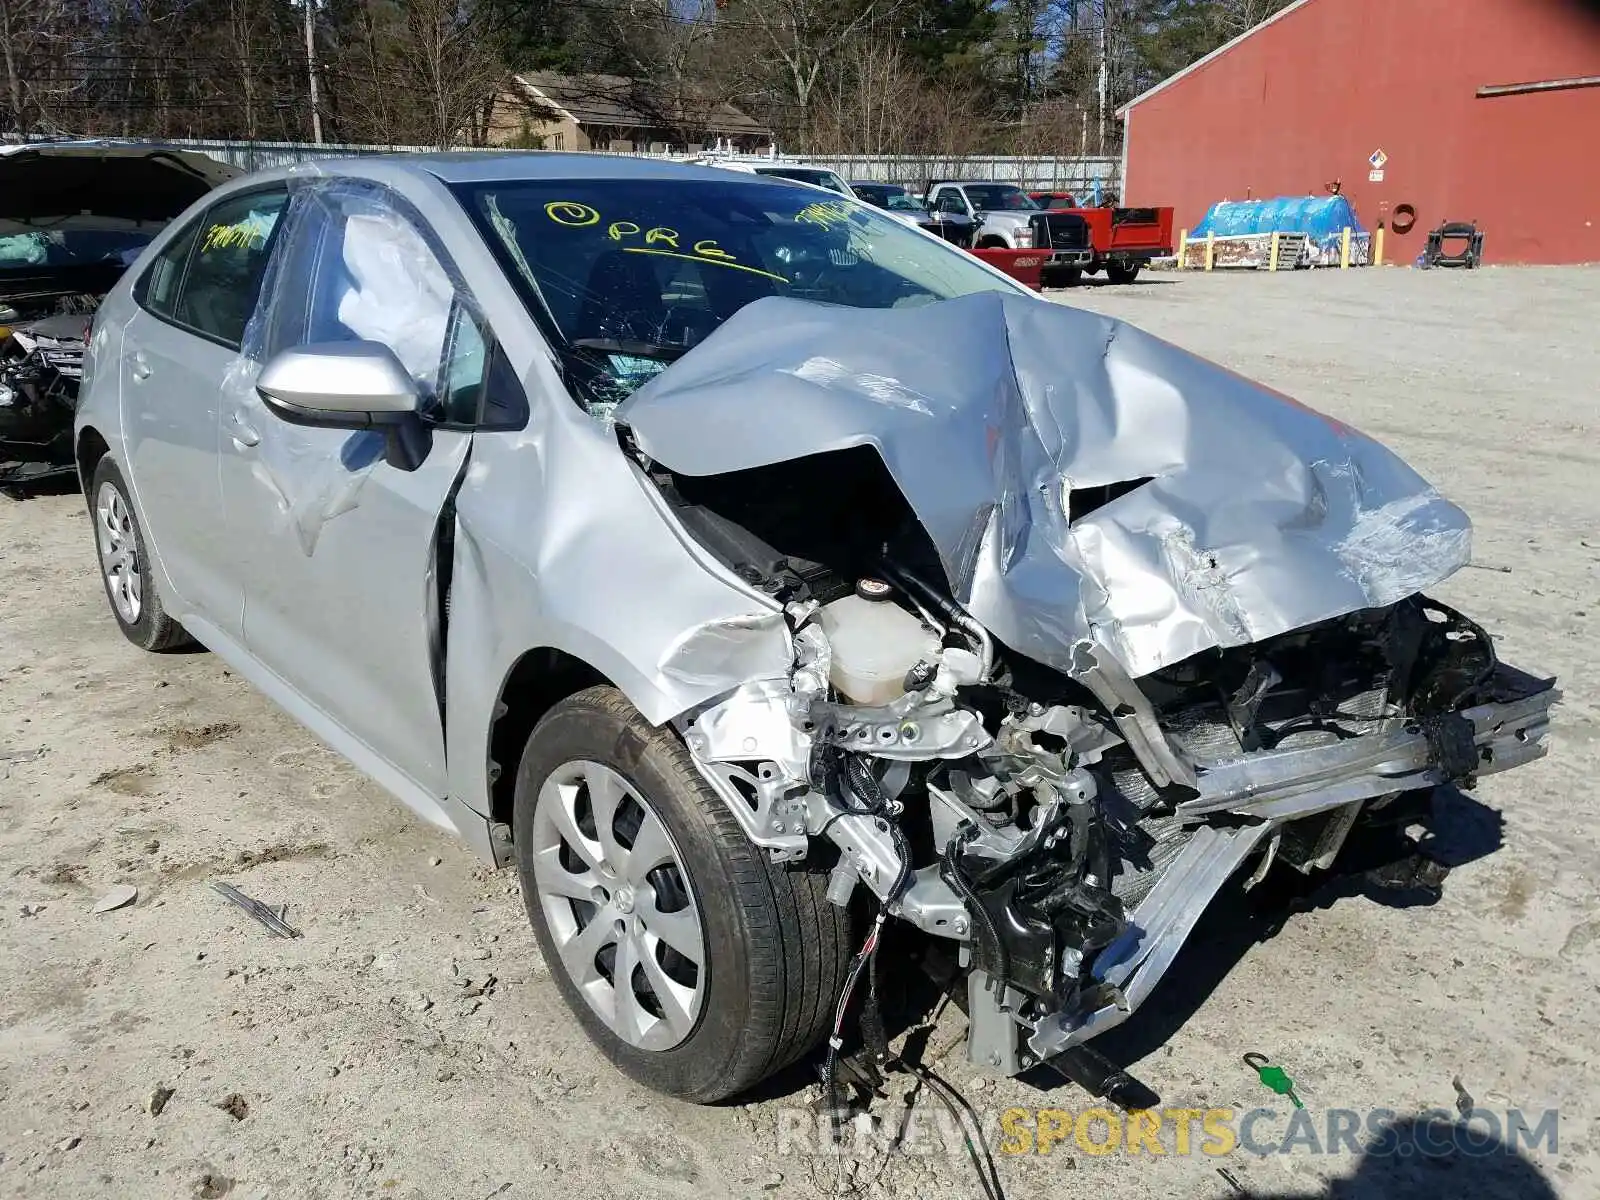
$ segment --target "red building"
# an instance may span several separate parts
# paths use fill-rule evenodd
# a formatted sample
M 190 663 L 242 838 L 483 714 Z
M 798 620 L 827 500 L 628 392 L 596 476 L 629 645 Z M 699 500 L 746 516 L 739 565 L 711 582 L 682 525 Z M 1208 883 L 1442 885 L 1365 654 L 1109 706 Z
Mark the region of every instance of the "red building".
M 1447 221 L 1476 221 L 1485 232 L 1485 261 L 1507 263 L 1600 263 L 1600 4 L 1578 0 L 1296 0 L 1280 13 L 1127 104 L 1124 110 L 1124 203 L 1176 206 L 1177 225 L 1192 229 L 1213 201 L 1323 193 L 1336 180 L 1365 225 L 1388 224 L 1386 261 L 1408 263 L 1422 250 L 1427 231 Z M 1392 216 L 1403 204 L 1415 211 L 1414 224 L 1406 232 Z

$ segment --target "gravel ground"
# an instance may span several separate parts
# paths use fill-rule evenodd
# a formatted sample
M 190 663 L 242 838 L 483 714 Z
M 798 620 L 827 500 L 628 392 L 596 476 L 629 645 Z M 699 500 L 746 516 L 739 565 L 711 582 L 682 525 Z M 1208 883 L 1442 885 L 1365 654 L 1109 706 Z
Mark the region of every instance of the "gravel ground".
M 525 925 L 512 874 L 485 871 L 461 848 L 419 823 L 204 653 L 147 657 L 123 642 L 105 608 L 81 499 L 58 494 L 0 506 L 0 1139 L 0 1192 L 35 1197 L 507 1197 L 812 1196 L 831 1189 L 838 1167 L 785 1139 L 811 1093 L 798 1075 L 749 1105 L 702 1109 L 662 1100 L 625 1081 L 592 1051 L 564 1010 Z M 1558 1150 L 1429 1164 L 1356 1155 L 1088 1155 L 1069 1141 L 1046 1155 L 996 1156 L 1010 1196 L 1223 1197 L 1238 1194 L 1220 1164 L 1253 1196 L 1600 1195 L 1596 991 L 1600 983 L 1597 688 L 1600 612 L 1599 271 L 1489 270 L 1469 274 L 1396 270 L 1239 277 L 1157 274 L 1127 288 L 1083 287 L 1054 298 L 1123 317 L 1295 395 L 1388 441 L 1475 517 L 1478 562 L 1438 590 L 1496 632 L 1506 659 L 1562 675 L 1567 694 L 1550 759 L 1486 782 L 1457 808 L 1480 856 L 1455 870 L 1438 905 L 1400 909 L 1349 888 L 1328 892 L 1273 934 L 1234 912 L 1207 920 L 1149 1011 L 1116 1044 L 1171 1107 L 1280 1105 L 1239 1061 L 1257 1049 L 1285 1065 L 1320 1129 L 1327 1108 L 1452 1109 L 1455 1075 L 1486 1109 L 1560 1107 Z M 868 1197 L 976 1195 L 967 1164 L 930 1135 L 865 1189 Z M 979 1107 L 1088 1105 L 1072 1087 L 1043 1094 L 1020 1081 L 976 1082 L 956 1045 L 943 1067 Z M 219 878 L 288 909 L 303 939 L 275 940 L 206 886 Z M 95 900 L 124 882 L 140 889 L 134 906 L 93 916 Z M 962 1022 L 947 1017 L 933 1034 L 933 1053 L 959 1042 Z

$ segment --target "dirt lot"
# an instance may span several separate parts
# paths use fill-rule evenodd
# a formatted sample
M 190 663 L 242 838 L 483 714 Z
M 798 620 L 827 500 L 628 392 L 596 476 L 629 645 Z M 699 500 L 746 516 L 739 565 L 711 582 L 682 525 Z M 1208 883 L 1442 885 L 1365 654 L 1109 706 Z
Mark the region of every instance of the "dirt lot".
M 81 500 L 52 496 L 0 504 L 0 774 L 0 1115 L 0 1192 L 33 1197 L 505 1197 L 814 1196 L 836 1168 L 779 1141 L 780 1123 L 810 1096 L 802 1076 L 753 1105 L 702 1110 L 661 1100 L 626 1082 L 592 1052 L 564 1011 L 524 923 L 513 875 L 486 872 L 461 848 L 418 823 L 204 653 L 152 658 L 126 645 L 106 611 Z M 1089 1156 L 1068 1141 L 1046 1156 L 996 1156 L 1011 1196 L 1230 1197 L 1223 1164 L 1252 1196 L 1599 1195 L 1600 792 L 1600 487 L 1600 271 L 1489 270 L 1468 274 L 1391 271 L 1238 277 L 1156 276 L 1129 288 L 1081 288 L 1056 298 L 1125 317 L 1344 418 L 1395 446 L 1476 518 L 1478 563 L 1439 590 L 1498 634 L 1506 659 L 1562 675 L 1567 692 L 1551 759 L 1486 782 L 1460 809 L 1470 854 L 1433 907 L 1397 908 L 1346 888 L 1293 915 L 1273 937 L 1237 915 L 1205 923 L 1147 1016 L 1118 1043 L 1169 1107 L 1279 1105 L 1239 1060 L 1250 1049 L 1282 1061 L 1319 1124 L 1327 1108 L 1453 1109 L 1455 1075 L 1485 1109 L 1560 1107 L 1558 1151 L 1427 1165 L 1355 1155 Z M 964 1160 L 942 1152 L 898 1159 L 866 1193 L 874 1197 L 975 1195 Z M 957 1047 L 943 1065 L 976 1105 L 1087 1105 L 1070 1087 L 1044 1095 L 1017 1081 L 977 1086 Z M 304 939 L 275 940 L 208 889 L 216 878 L 288 908 Z M 95 917 L 94 901 L 117 883 L 138 885 L 136 905 Z M 936 1049 L 960 1037 L 959 1019 L 936 1032 Z M 173 1089 L 159 1116 L 146 1110 L 157 1087 Z

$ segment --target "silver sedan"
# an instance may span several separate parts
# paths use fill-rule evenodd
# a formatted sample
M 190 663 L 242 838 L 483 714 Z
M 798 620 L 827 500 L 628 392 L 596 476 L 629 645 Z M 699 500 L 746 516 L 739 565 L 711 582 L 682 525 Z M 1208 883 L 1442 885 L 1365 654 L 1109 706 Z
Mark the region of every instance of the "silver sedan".
M 1220 887 L 1244 871 L 1334 869 L 1346 842 L 1398 823 L 1435 787 L 1540 755 L 1552 683 L 1500 665 L 1484 630 L 1420 593 L 1467 561 L 1467 518 L 1394 456 L 1353 430 L 1128 327 L 1035 298 L 972 257 L 857 200 L 755 175 L 606 156 L 471 155 L 362 160 L 246 177 L 206 197 L 153 242 L 98 310 L 74 437 L 112 613 L 130 640 L 150 651 L 198 640 L 415 811 L 519 874 L 533 932 L 568 1005 L 606 1056 L 650 1087 L 703 1102 L 733 1095 L 817 1048 L 830 1081 L 852 1012 L 875 1015 L 882 925 L 896 919 L 926 941 L 969 1010 L 973 1061 L 1012 1074 L 1043 1058 L 1083 1075 L 1085 1042 L 1138 1008 Z M 880 1061 L 882 1021 L 864 1019 L 860 1037 Z

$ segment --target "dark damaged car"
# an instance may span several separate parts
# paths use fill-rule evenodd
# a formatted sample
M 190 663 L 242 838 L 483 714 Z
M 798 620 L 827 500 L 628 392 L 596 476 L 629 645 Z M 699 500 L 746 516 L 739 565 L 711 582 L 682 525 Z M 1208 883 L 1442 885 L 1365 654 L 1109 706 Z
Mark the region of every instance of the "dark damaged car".
M 228 185 L 161 236 L 101 307 L 75 445 L 112 612 L 130 640 L 154 650 L 198 639 L 411 807 L 520 876 L 527 911 L 553 983 L 606 1057 L 655 1088 L 705 1102 L 740 1092 L 800 1056 L 856 1044 L 882 1051 L 873 980 L 925 966 L 967 1009 L 971 1060 L 1009 1074 L 1044 1060 L 1089 1079 L 1089 1041 L 1139 1009 L 1226 882 L 1340 868 L 1351 840 L 1391 827 L 1399 863 L 1437 884 L 1410 835 L 1435 788 L 1522 766 L 1544 753 L 1554 683 L 1500 662 L 1488 631 L 1426 593 L 1469 561 L 1468 517 L 1395 455 L 1358 431 L 1123 323 L 1034 298 L 972 257 L 857 201 L 772 179 L 619 157 L 482 155 L 334 162 Z
M 175 217 L 213 187 L 238 173 L 236 169 L 194 152 L 115 142 L 66 141 L 0 146 L 0 486 L 17 487 L 73 473 L 72 428 L 89 328 L 98 304 L 145 247 Z

